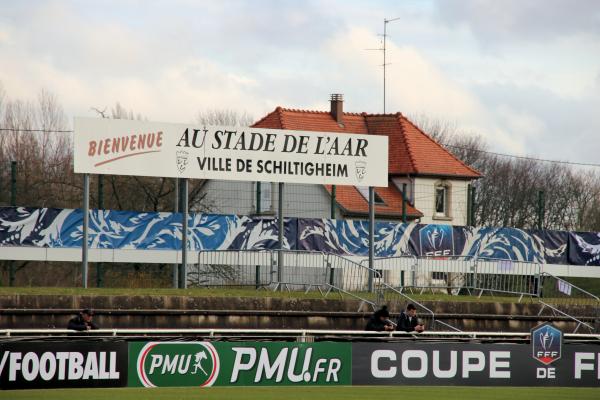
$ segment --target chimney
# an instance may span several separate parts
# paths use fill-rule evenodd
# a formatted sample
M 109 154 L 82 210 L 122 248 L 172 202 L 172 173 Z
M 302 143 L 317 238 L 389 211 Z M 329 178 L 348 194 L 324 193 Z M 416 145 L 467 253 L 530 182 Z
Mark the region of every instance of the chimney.
M 339 125 L 343 125 L 343 94 L 331 94 L 330 99 L 330 112 L 332 116 L 336 121 Z

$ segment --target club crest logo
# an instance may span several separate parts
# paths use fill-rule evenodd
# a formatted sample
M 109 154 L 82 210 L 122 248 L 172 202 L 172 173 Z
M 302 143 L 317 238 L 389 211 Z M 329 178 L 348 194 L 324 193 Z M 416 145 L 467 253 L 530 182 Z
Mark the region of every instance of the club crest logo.
M 188 164 L 188 152 L 183 150 L 180 150 L 176 152 L 176 163 L 179 173 L 183 173 L 185 170 Z
M 366 174 L 366 162 L 362 161 L 358 161 L 356 162 L 355 163 L 355 170 L 356 176 L 359 181 L 363 180 Z
M 219 356 L 215 348 L 211 343 L 203 342 L 149 342 L 141 348 L 137 359 L 136 368 L 139 380 L 145 387 L 202 386 L 212 386 L 218 377 L 220 366 Z
M 562 342 L 562 332 L 550 324 L 547 323 L 532 329 L 531 333 L 532 353 L 533 358 L 539 361 L 545 365 L 548 365 L 561 358 Z

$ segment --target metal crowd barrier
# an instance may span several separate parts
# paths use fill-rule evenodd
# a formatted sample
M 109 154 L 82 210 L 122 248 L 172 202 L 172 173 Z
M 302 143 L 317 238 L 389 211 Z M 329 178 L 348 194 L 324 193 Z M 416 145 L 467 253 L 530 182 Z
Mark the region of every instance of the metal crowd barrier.
M 208 287 L 231 286 L 241 287 L 246 286 L 252 286 L 258 289 L 270 286 L 276 280 L 274 276 L 276 272 L 276 255 L 271 251 L 262 251 L 212 250 L 199 252 L 197 265 L 189 265 L 187 277 L 188 287 Z
M 541 271 L 541 266 L 535 263 L 487 258 L 467 256 L 424 257 L 406 256 L 375 258 L 374 267 L 380 274 L 384 282 L 401 292 L 407 292 L 422 294 L 426 292 L 437 293 L 445 293 L 454 295 L 463 294 L 469 294 L 500 293 L 510 295 L 519 296 L 519 301 L 525 296 L 535 297 L 539 296 L 539 278 Z M 361 261 L 364 265 L 367 260 Z
M 573 333 L 577 333 L 580 328 L 586 328 L 591 332 L 598 330 L 600 322 L 600 298 L 563 279 L 544 272 L 540 275 L 539 296 L 539 301 L 542 307 L 537 315 L 542 315 L 548 312 L 554 316 L 566 316 L 578 323 Z M 583 308 L 595 322 L 594 324 L 587 323 L 573 316 L 572 307 Z
M 473 289 L 479 292 L 480 297 L 484 292 L 496 293 L 519 296 L 519 302 L 524 296 L 535 297 L 539 297 L 541 265 L 537 263 L 480 257 L 475 260 L 475 264 L 473 284 Z
M 339 255 L 291 250 L 267 250 L 263 251 L 199 251 L 198 264 L 189 268 L 188 286 L 252 286 L 256 288 L 270 288 L 274 290 L 317 290 L 326 297 L 332 292 L 351 297 L 360 301 L 359 311 L 365 304 L 373 309 L 385 304 L 389 305 L 392 312 L 400 312 L 399 307 L 409 302 L 415 304 L 422 316 L 431 326 L 440 325 L 450 329 L 456 328 L 436 320 L 434 312 L 410 296 L 416 293 L 421 294 L 425 292 L 474 295 L 495 294 L 518 296 L 518 301 L 525 297 L 537 298 L 542 307 L 540 313 L 547 312 L 568 317 L 578 323 L 576 331 L 583 326 L 594 332 L 595 327 L 574 317 L 570 306 L 589 306 L 589 315 L 600 322 L 600 301 L 598 297 L 562 279 L 543 272 L 542 265 L 536 263 L 479 257 L 450 256 L 446 257 L 424 257 L 406 256 L 375 258 L 373 270 L 368 265 L 367 260 L 357 262 Z M 283 268 L 278 270 L 278 256 L 283 257 Z
M 274 290 L 278 289 L 291 291 L 294 290 L 303 290 L 307 292 L 314 288 L 322 293 L 328 288 L 327 279 L 326 254 L 319 252 L 311 252 L 288 250 L 279 251 L 274 251 L 274 257 L 283 256 L 282 271 L 275 276 L 279 277 L 278 281 L 273 282 Z

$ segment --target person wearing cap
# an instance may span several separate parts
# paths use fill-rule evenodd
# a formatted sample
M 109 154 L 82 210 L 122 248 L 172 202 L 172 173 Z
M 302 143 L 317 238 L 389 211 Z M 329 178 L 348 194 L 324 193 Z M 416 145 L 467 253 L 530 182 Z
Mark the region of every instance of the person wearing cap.
M 94 313 L 92 309 L 84 309 L 75 317 L 69 320 L 67 329 L 82 331 L 95 330 L 100 328 L 92 321 Z
M 389 318 L 390 316 L 387 306 L 382 306 L 382 308 L 376 311 L 369 320 L 365 329 L 367 331 L 392 331 L 395 329 L 394 324 Z

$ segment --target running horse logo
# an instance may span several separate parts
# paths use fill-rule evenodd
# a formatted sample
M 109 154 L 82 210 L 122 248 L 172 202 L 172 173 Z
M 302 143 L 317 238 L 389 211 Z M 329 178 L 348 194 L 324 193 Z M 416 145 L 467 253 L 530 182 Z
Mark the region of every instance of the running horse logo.
M 208 375 L 208 374 L 204 369 L 202 366 L 202 361 L 208 358 L 206 353 L 205 351 L 201 351 L 197 353 L 196 353 L 194 357 L 194 366 L 193 364 L 194 369 L 192 373 L 195 374 L 197 373 L 198 369 L 202 371 L 204 375 Z
M 184 172 L 188 164 L 188 152 L 187 152 L 183 150 L 180 150 L 176 152 L 176 162 L 177 168 L 181 174 Z

